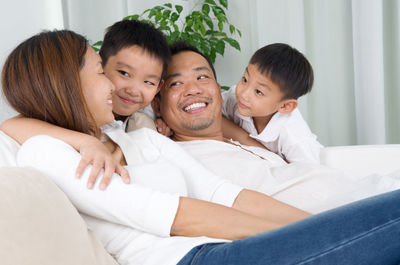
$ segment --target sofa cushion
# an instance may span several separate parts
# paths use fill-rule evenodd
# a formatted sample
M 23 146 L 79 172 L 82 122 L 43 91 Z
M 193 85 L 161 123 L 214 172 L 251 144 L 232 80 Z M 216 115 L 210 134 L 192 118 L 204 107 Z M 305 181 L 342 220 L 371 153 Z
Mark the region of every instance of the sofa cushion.
M 117 265 L 116 261 L 108 254 L 101 244 L 87 228 L 83 220 L 64 194 L 56 185 L 41 173 L 30 168 L 2 167 L 0 173 L 0 264 L 5 265 L 11 264 L 28 265 L 80 264 L 89 265 Z

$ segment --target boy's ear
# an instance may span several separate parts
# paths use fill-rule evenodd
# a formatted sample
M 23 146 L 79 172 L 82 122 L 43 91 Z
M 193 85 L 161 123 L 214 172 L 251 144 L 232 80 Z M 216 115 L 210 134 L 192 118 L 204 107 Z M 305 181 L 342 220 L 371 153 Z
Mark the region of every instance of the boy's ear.
M 161 117 L 160 104 L 160 99 L 158 95 L 156 95 L 153 99 L 151 103 L 151 106 L 153 110 L 156 117 Z
M 160 91 L 164 84 L 164 80 L 162 79 L 159 84 L 157 88 L 157 93 Z
M 288 114 L 292 112 L 298 105 L 298 101 L 295 99 L 287 99 L 280 103 L 279 107 L 278 108 L 278 112 L 285 114 Z

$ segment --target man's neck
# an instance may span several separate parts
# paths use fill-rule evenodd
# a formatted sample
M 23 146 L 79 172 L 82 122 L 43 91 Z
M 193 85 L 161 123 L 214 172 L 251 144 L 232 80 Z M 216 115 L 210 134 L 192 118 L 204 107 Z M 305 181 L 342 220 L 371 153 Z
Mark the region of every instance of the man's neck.
M 209 140 L 224 141 L 222 130 L 221 131 L 212 133 L 204 134 L 198 133 L 190 135 L 185 134 L 181 133 L 175 133 L 172 138 L 175 141 L 185 141 L 204 140 Z

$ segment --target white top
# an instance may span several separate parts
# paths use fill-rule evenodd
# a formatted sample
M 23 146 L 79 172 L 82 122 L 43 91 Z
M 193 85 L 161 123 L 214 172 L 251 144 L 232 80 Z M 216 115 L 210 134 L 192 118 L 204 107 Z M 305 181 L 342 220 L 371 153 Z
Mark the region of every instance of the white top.
M 220 242 L 225 240 L 214 239 L 203 237 L 170 237 L 170 230 L 177 211 L 180 196 L 188 196 L 226 205 L 231 206 L 242 188 L 218 177 L 206 169 L 171 140 L 149 129 L 140 129 L 127 134 L 123 132 L 121 122 L 115 122 L 112 126 L 106 127 L 107 134 L 120 145 L 123 151 L 131 149 L 125 153 L 128 164 L 127 168 L 131 177 L 131 184 L 127 185 L 122 182 L 119 176 L 115 175 L 110 186 L 104 192 L 98 189 L 88 190 L 86 186 L 91 166 L 86 169 L 80 180 L 74 178 L 76 168 L 81 158 L 79 153 L 67 144 L 59 140 L 43 135 L 32 137 L 21 146 L 17 156 L 18 166 L 31 166 L 49 176 L 63 191 L 79 211 L 83 213 L 90 229 L 94 231 L 106 248 L 117 260 L 121 264 L 176 264 L 192 247 L 209 242 Z
M 277 155 L 262 148 L 245 146 L 236 146 L 224 142 L 212 140 L 196 140 L 198 141 L 179 142 L 182 148 L 208 168 L 218 175 L 230 180 L 234 183 L 249 189 L 253 189 L 271 196 L 276 199 L 314 214 L 368 197 L 400 188 L 400 170 L 388 175 L 375 174 L 367 176 L 354 177 L 341 170 L 330 168 L 319 164 L 299 162 L 287 164 Z
M 277 112 L 271 119 L 263 131 L 259 135 L 256 129 L 252 118 L 241 115 L 238 110 L 235 92 L 236 86 L 232 86 L 229 90 L 222 93 L 223 101 L 222 112 L 224 116 L 248 132 L 250 136 L 260 142 L 270 150 L 284 158 L 289 162 L 306 162 L 319 163 L 320 161 L 319 155 L 322 147 L 324 147 L 315 139 L 317 138 L 311 131 L 297 108 L 289 114 L 284 114 Z

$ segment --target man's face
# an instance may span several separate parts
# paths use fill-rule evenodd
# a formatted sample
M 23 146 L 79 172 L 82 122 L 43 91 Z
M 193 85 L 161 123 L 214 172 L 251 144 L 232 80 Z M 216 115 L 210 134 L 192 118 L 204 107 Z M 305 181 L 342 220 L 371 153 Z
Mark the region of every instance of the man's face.
M 161 90 L 161 94 L 160 111 L 164 120 L 170 128 L 174 130 L 175 134 L 194 135 L 202 134 L 214 126 L 220 126 L 221 122 L 221 111 L 222 99 L 219 85 L 216 81 L 212 71 L 207 61 L 200 55 L 194 52 L 186 51 L 177 54 L 172 57 L 172 61 L 166 72 L 165 83 Z
M 159 86 L 163 67 L 161 60 L 152 56 L 142 48 L 135 45 L 120 50 L 116 55 L 110 56 L 104 68 L 105 75 L 113 82 L 115 89 L 113 96 L 113 112 L 118 115 L 124 116 L 128 116 L 143 108 L 149 104 L 159 90 Z

